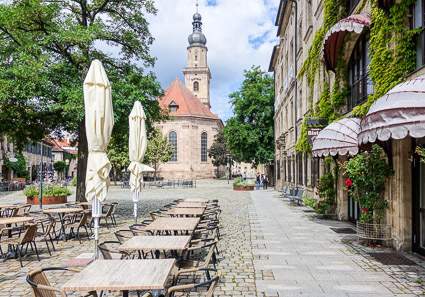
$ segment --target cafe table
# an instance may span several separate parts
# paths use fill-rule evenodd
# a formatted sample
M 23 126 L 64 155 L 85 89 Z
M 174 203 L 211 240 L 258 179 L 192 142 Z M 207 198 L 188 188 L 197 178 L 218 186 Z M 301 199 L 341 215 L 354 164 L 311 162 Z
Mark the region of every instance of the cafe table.
M 97 260 L 75 275 L 60 288 L 65 291 L 94 291 L 105 290 L 122 291 L 123 296 L 128 297 L 129 290 L 164 290 L 168 278 L 175 263 L 175 259 L 145 259 L 143 260 Z
M 190 208 L 180 207 L 174 207 L 176 208 L 169 209 L 166 213 L 167 215 L 174 216 L 198 216 L 198 217 L 203 215 L 205 211 L 205 207 Z
M 143 227 L 143 230 L 163 232 L 174 231 L 174 232 L 183 231 L 189 232 L 190 231 L 194 231 L 198 224 L 201 218 L 184 218 L 164 217 L 160 217 L 147 226 Z
M 176 205 L 176 207 L 185 208 L 193 208 L 206 207 L 206 203 L 204 202 L 198 202 L 186 201 L 182 201 Z
M 182 251 L 186 249 L 190 241 L 191 236 L 134 236 L 125 242 L 120 246 L 118 248 L 119 251 L 125 251 L 129 252 L 140 251 L 155 251 L 156 258 L 159 258 L 160 250 L 166 251 L 170 251 L 174 257 L 177 257 L 177 251 Z
M 58 208 L 56 209 L 51 209 L 43 210 L 43 213 L 50 215 L 53 214 L 57 214 L 59 217 L 61 224 L 61 234 L 59 234 L 58 238 L 62 239 L 66 242 L 67 238 L 65 231 L 65 226 L 64 217 L 66 214 L 77 213 L 81 212 L 84 210 L 80 208 Z

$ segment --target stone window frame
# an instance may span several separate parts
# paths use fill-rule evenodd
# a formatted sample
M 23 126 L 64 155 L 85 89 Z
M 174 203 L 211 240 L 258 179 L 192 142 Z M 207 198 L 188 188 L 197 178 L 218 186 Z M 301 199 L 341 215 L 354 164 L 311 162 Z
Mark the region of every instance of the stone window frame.
M 172 162 L 177 162 L 178 160 L 177 156 L 178 150 L 178 141 L 177 132 L 173 130 L 168 133 L 168 139 L 169 145 L 174 147 L 174 151 L 172 156 L 170 160 Z

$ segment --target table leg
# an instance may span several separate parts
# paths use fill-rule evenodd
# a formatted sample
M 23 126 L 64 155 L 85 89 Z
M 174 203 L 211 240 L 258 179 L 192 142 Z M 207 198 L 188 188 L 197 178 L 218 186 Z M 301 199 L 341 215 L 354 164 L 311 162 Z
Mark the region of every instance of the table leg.
M 67 237 L 65 231 L 65 227 L 64 225 L 65 223 L 63 219 L 64 215 L 65 214 L 59 213 L 59 217 L 61 224 L 61 231 L 60 233 L 62 234 L 59 234 L 58 238 L 64 240 L 65 242 L 67 241 Z
M 126 297 L 130 296 L 129 295 L 129 291 L 127 290 L 123 290 L 123 295 L 121 296 Z

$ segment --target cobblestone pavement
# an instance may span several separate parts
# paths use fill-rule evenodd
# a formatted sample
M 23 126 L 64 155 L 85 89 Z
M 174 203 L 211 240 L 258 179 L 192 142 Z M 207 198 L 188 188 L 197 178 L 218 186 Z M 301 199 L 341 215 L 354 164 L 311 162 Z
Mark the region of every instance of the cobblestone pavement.
M 214 296 L 293 296 L 297 295 L 318 296 L 417 296 L 424 292 L 425 274 L 424 262 L 414 255 L 406 255 L 418 265 L 410 266 L 383 265 L 375 261 L 368 255 L 370 251 L 355 243 L 354 238 L 334 233 L 329 227 L 348 227 L 347 223 L 319 219 L 314 215 L 304 212 L 305 207 L 293 206 L 279 198 L 277 192 L 273 191 L 236 192 L 224 181 L 205 180 L 198 181 L 197 188 L 149 189 L 143 191 L 139 205 L 140 218 L 147 218 L 148 211 L 156 209 L 177 198 L 197 198 L 218 199 L 223 212 L 220 221 L 222 227 L 219 248 L 220 253 L 218 266 L 223 272 L 223 278 Z M 40 263 L 33 254 L 23 261 L 24 267 L 20 268 L 18 261 L 13 259 L 0 263 L 0 296 L 29 296 L 29 290 L 25 278 L 28 271 L 41 267 L 63 266 L 66 262 L 82 253 L 92 252 L 94 248 L 94 241 L 83 237 L 82 245 L 75 239 L 55 244 L 56 250 L 49 256 L 43 242 L 37 243 L 41 254 Z M 108 229 L 103 226 L 100 230 L 100 240 L 113 239 L 113 231 L 133 223 L 131 191 L 114 186 L 110 188 L 107 201 L 119 203 L 117 218 L 118 227 Z M 4 193 L 0 194 L 0 204 L 24 202 L 25 198 L 20 192 Z M 49 274 L 53 285 L 58 286 L 71 277 L 72 272 Z M 107 296 L 120 296 L 117 292 Z M 31 211 L 39 210 L 35 205 Z M 69 200 L 74 201 L 72 195 Z

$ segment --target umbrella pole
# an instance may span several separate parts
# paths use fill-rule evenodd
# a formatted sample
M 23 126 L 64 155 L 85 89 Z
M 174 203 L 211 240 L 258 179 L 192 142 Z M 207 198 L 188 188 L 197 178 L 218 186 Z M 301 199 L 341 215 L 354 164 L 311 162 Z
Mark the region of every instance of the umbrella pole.
M 94 198 L 92 204 L 92 217 L 94 217 L 94 224 L 95 244 L 95 249 L 94 258 L 97 259 L 99 258 L 99 251 L 98 247 L 99 241 L 99 219 L 101 215 L 102 211 L 101 210 L 101 205 L 100 201 L 96 198 Z
M 134 204 L 134 219 L 136 225 L 137 223 L 137 213 L 138 211 L 137 206 L 138 196 L 138 192 L 139 191 L 135 190 L 133 196 L 134 194 L 134 200 L 133 198 Z

